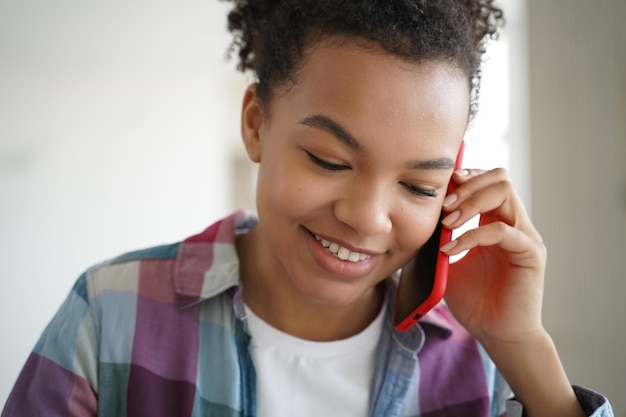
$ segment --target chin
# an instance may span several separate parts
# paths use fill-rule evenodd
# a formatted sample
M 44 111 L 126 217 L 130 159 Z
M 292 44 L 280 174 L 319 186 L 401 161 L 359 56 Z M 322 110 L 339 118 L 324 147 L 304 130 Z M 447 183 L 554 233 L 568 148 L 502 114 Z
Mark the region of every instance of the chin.
M 310 301 L 321 306 L 336 308 L 345 308 L 354 305 L 360 301 L 365 300 L 367 296 L 372 294 L 372 291 L 376 286 L 362 290 L 354 288 L 345 288 L 345 284 L 338 284 L 334 285 L 329 285 L 324 288 L 316 288 L 308 289 L 299 287 L 300 292 Z

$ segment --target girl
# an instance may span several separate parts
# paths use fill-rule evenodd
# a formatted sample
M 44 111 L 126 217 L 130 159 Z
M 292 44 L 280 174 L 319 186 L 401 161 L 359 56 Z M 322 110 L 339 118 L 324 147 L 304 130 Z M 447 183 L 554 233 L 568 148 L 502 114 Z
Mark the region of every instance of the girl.
M 541 309 L 546 250 L 504 171 L 457 170 L 453 167 L 467 124 L 475 112 L 484 42 L 496 34 L 503 15 L 489 0 L 316 0 L 252 1 L 236 0 L 228 19 L 242 70 L 252 70 L 257 80 L 243 95 L 241 127 L 244 146 L 251 160 L 258 163 L 257 216 L 238 212 L 181 243 L 128 254 L 93 268 L 82 276 L 31 354 L 2 416 L 62 415 L 241 416 L 491 416 L 506 415 L 559 416 L 612 416 L 608 401 L 599 394 L 570 385 L 550 337 L 542 326 Z M 393 317 L 399 281 L 421 286 L 413 260 L 436 228 L 443 207 L 443 227 L 454 229 L 480 213 L 480 226 L 439 249 L 449 255 L 470 252 L 451 267 L 445 300 L 405 333 L 394 329 Z M 444 195 L 450 180 L 458 186 L 452 194 Z

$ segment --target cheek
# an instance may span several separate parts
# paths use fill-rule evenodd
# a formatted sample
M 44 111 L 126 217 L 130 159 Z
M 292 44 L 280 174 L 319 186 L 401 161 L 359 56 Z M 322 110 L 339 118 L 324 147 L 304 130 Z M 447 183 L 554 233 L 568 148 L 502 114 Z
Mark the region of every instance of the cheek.
M 416 206 L 403 209 L 395 218 L 394 225 L 396 228 L 398 240 L 402 247 L 409 251 L 413 252 L 421 248 L 432 235 L 440 219 L 441 210 L 439 205 L 430 206 Z
M 325 206 L 331 202 L 333 197 L 337 192 L 330 182 L 325 182 L 312 175 L 304 168 L 296 164 L 282 163 L 271 163 L 274 161 L 263 161 L 259 167 L 257 187 L 257 204 L 260 210 L 271 207 L 272 211 L 295 216 L 300 215 L 304 216 L 317 208 Z

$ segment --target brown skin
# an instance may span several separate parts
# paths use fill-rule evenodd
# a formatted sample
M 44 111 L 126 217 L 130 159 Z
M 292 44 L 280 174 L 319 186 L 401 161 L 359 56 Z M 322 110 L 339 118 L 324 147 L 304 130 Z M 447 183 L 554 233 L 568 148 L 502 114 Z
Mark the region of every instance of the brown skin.
M 408 63 L 373 46 L 366 49 L 347 39 L 330 38 L 309 48 L 294 85 L 284 91 L 277 91 L 268 107 L 260 103 L 253 84 L 245 93 L 242 112 L 242 136 L 251 160 L 260 164 L 257 191 L 258 227 L 237 241 L 246 304 L 272 326 L 300 338 L 322 341 L 342 339 L 360 332 L 375 318 L 385 295 L 379 284 L 391 273 L 406 264 L 432 233 L 442 208 L 446 186 L 452 174 L 456 154 L 465 131 L 468 114 L 469 93 L 467 77 L 449 63 Z M 541 306 L 546 250 L 503 170 L 473 171 L 451 177 L 459 185 L 454 198 L 446 198 L 447 227 L 456 228 L 477 214 L 483 215 L 480 227 L 459 237 L 447 250 L 450 255 L 472 248 L 466 257 L 451 267 L 446 300 L 458 320 L 483 344 L 531 416 L 583 415 L 553 346 L 541 323 Z M 362 262 L 339 261 L 317 242 L 313 234 L 370 257 Z

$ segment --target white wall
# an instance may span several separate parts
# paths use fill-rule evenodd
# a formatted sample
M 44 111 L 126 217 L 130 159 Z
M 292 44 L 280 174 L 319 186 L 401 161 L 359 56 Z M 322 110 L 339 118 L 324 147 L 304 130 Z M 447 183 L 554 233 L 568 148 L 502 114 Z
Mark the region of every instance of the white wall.
M 235 74 L 233 62 L 227 63 L 224 58 L 230 38 L 225 30 L 227 4 L 213 0 L 152 1 L 144 0 L 103 2 L 23 0 L 0 2 L 0 263 L 2 272 L 0 283 L 0 409 L 18 373 L 38 337 L 80 273 L 90 265 L 129 250 L 179 240 L 202 229 L 231 210 L 230 164 L 235 148 L 239 149 L 239 104 L 246 77 Z
M 575 383 L 591 386 L 609 395 L 618 417 L 626 417 L 626 304 L 626 163 L 626 12 L 626 3 L 622 0 L 529 0 L 530 102 L 533 217 L 548 247 L 548 267 L 545 308 L 546 325 L 554 336 L 571 379 Z

